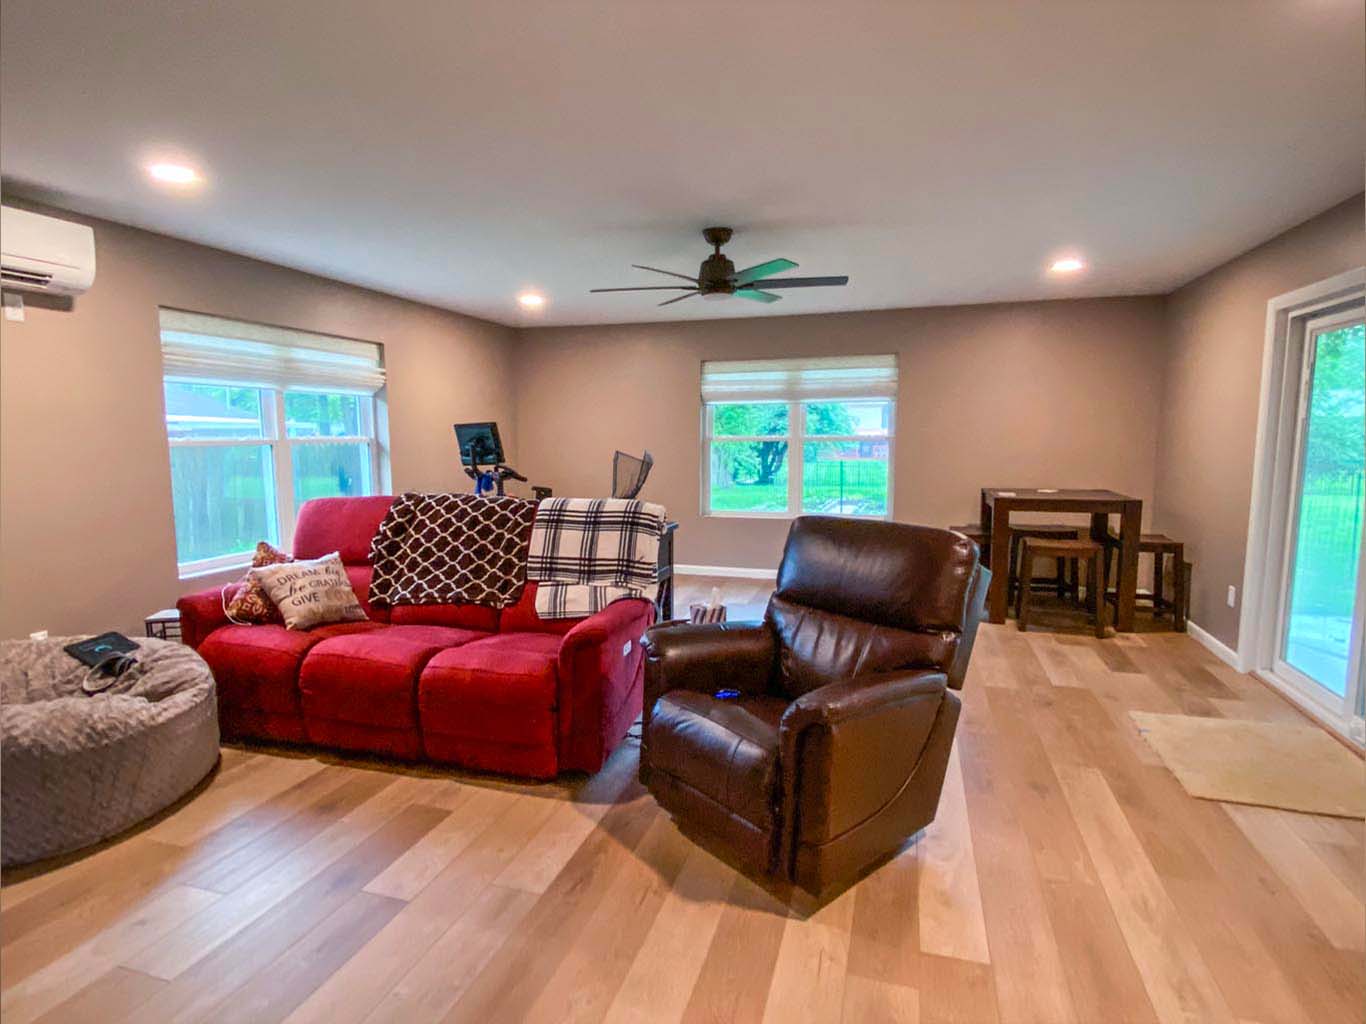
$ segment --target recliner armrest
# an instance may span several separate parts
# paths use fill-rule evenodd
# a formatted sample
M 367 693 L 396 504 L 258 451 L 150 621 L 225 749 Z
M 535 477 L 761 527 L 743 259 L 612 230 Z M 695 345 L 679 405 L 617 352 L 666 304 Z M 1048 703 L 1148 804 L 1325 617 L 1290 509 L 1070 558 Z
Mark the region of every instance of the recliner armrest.
M 724 688 L 735 689 L 747 694 L 768 693 L 777 660 L 777 639 L 772 629 L 763 622 L 728 622 L 701 624 L 683 624 L 649 629 L 644 638 L 645 666 L 639 777 L 647 783 L 650 769 L 649 732 L 653 709 L 660 697 L 673 689 L 712 693 Z
M 558 656 L 557 707 L 561 765 L 595 771 L 621 737 L 612 731 L 613 719 L 634 689 L 643 656 L 639 648 L 641 635 L 653 623 L 655 607 L 648 599 L 620 599 L 574 625 L 562 638 Z
M 798 845 L 821 846 L 874 818 L 900 797 L 916 769 L 947 700 L 953 702 L 952 717 L 956 721 L 957 697 L 949 692 L 944 671 L 912 669 L 857 677 L 815 689 L 792 703 L 782 718 L 779 733 L 782 786 L 782 832 L 779 857 L 784 861 L 794 857 Z
M 222 587 L 215 587 L 180 597 L 175 604 L 181 615 L 181 636 L 184 643 L 196 649 L 214 630 L 230 623 L 223 608 Z
M 946 673 L 936 669 L 911 669 L 866 675 L 823 686 L 809 692 L 792 702 L 782 720 L 781 728 L 784 734 L 797 732 L 811 725 L 834 725 L 852 718 L 875 713 L 887 707 L 913 701 L 926 699 L 936 705 L 948 684 Z
M 652 628 L 645 636 L 646 678 L 646 711 L 664 693 L 677 688 L 711 693 L 723 688 L 733 688 L 745 693 L 767 693 L 777 657 L 777 639 L 772 629 L 763 622 L 730 622 L 726 623 L 688 624 Z

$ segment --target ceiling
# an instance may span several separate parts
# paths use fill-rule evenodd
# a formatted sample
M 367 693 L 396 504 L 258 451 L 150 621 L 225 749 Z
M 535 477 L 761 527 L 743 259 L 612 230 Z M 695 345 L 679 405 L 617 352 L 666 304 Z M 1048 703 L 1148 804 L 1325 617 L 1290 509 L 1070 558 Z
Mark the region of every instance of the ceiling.
M 1163 292 L 1362 189 L 1366 122 L 1362 0 L 969 0 L 778 2 L 504 0 L 499 3 L 332 0 L 185 3 L 181 0 L 5 0 L 0 15 L 0 167 L 6 186 L 79 210 L 510 324 L 598 323 L 785 314 L 1040 298 Z M 632 262 L 692 273 L 708 251 L 699 234 L 710 223 L 737 229 L 727 252 L 740 267 L 781 255 L 798 261 L 801 275 L 850 274 L 850 287 L 788 291 L 779 304 L 690 300 L 659 310 L 657 293 L 588 295 L 589 287 L 664 283 Z M 183 193 L 148 181 L 142 165 L 169 156 L 200 168 L 206 183 Z M 1044 270 L 1055 256 L 1075 249 L 1091 263 L 1084 275 L 1054 281 Z M 514 297 L 527 288 L 544 292 L 548 305 L 537 315 L 521 311 Z

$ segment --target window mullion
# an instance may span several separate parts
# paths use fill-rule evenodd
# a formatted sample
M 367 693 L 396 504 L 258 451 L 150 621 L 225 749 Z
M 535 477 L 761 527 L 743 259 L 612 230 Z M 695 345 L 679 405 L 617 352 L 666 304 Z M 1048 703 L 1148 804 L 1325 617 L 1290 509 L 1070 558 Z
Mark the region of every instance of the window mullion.
M 802 473 L 802 453 L 801 440 L 805 433 L 805 406 L 799 402 L 790 402 L 788 409 L 788 508 L 791 515 L 801 515 Z
M 272 456 L 275 469 L 277 524 L 281 545 L 286 550 L 291 550 L 295 515 L 293 489 L 291 449 L 288 442 L 284 395 L 284 389 L 273 389 L 271 393 L 273 398 L 274 421 Z

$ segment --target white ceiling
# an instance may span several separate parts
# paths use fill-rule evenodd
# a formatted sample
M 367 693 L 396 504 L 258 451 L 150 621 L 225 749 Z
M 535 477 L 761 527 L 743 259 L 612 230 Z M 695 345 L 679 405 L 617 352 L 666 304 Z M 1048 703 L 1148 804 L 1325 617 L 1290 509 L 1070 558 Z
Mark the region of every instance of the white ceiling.
M 595 323 L 829 311 L 1166 290 L 1362 189 L 1366 135 L 1362 0 L 904 0 L 749 3 L 535 0 L 472 3 L 353 0 L 261 0 L 186 4 L 183 0 L 4 0 L 0 21 L 0 171 L 8 185 L 99 215 L 507 323 Z M 714 222 L 737 229 L 727 252 L 740 267 L 779 255 L 798 261 L 801 275 L 851 274 L 849 288 L 790 291 L 770 308 L 737 299 L 656 308 L 659 293 L 587 295 L 589 287 L 665 283 L 628 265 L 638 262 L 691 273 L 707 251 L 699 229 Z M 140 167 L 148 157 L 169 155 L 192 161 L 207 177 L 205 188 L 183 195 L 149 183 Z M 1054 255 L 1075 248 L 1088 258 L 1090 272 L 1064 283 L 1042 272 Z M 533 287 L 550 300 L 540 316 L 523 314 L 513 297 Z

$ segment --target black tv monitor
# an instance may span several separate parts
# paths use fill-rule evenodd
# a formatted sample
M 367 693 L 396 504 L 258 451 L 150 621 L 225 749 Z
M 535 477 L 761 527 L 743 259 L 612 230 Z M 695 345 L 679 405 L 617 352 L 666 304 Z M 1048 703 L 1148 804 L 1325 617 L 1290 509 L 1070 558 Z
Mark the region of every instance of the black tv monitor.
M 504 451 L 496 422 L 455 423 L 453 427 L 457 440 L 462 464 L 466 466 L 500 464 L 505 461 Z

